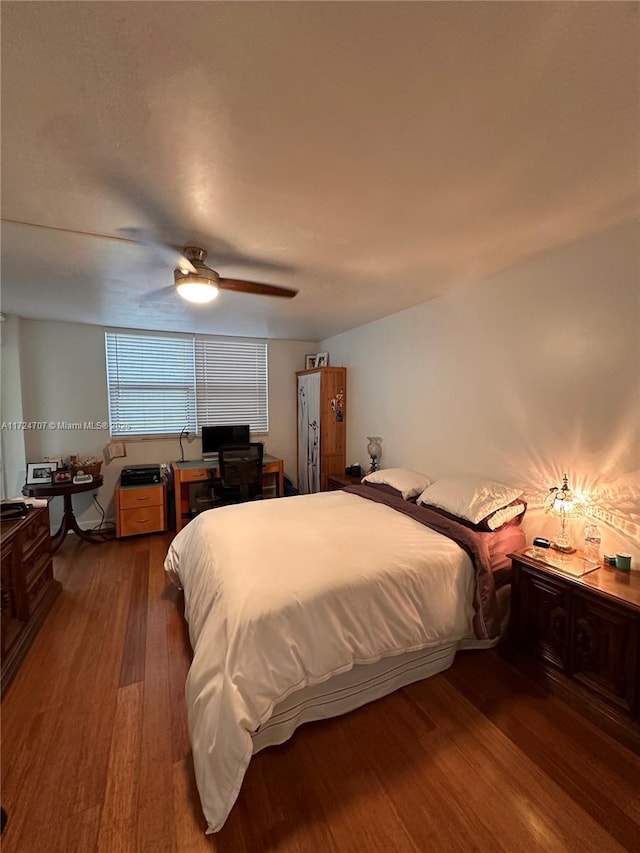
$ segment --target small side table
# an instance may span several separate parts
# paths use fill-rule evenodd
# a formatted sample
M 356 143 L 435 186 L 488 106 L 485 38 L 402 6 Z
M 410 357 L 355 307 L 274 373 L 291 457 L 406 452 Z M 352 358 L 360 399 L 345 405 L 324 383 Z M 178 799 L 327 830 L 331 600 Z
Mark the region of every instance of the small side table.
M 62 496 L 64 501 L 64 512 L 60 527 L 51 540 L 53 553 L 60 547 L 68 531 L 72 531 L 85 541 L 93 543 L 100 543 L 113 536 L 112 532 L 92 532 L 82 530 L 78 524 L 73 509 L 72 496 L 79 493 L 96 490 L 103 485 L 103 475 L 96 475 L 91 482 L 75 483 L 57 483 L 25 485 L 22 490 L 24 496 L 38 498 L 50 498 Z
M 327 490 L 338 490 L 350 485 L 358 485 L 361 483 L 363 475 L 359 476 L 355 476 L 344 474 L 329 474 L 327 477 Z

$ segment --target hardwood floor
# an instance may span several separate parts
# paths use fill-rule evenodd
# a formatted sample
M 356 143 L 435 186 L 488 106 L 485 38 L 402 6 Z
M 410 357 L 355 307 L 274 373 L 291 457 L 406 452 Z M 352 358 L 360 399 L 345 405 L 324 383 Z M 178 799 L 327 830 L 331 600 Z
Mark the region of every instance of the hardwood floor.
M 2 841 L 4 853 L 133 853 L 137 851 L 218 851 L 315 853 L 377 851 L 589 851 L 640 850 L 640 758 L 510 667 L 495 651 L 460 654 L 450 670 L 338 719 L 303 726 L 287 744 L 261 752 L 251 763 L 239 798 L 222 832 L 206 837 L 192 770 L 182 689 L 191 654 L 178 593 L 166 584 L 162 564 L 171 536 L 151 536 L 92 545 L 70 536 L 55 557 L 55 571 L 64 588 L 2 704 L 2 803 L 10 816 Z

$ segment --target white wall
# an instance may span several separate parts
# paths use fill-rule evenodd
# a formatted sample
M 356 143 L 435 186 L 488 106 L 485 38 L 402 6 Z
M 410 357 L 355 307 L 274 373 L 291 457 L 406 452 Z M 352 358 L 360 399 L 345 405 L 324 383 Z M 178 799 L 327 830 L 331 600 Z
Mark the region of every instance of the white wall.
M 592 494 L 601 517 L 604 548 L 630 550 L 640 568 L 640 291 L 638 230 L 628 225 L 532 259 L 527 264 L 459 288 L 448 295 L 321 342 L 322 349 L 330 351 L 330 363 L 348 367 L 348 460 L 367 465 L 366 435 L 384 436 L 382 467 L 410 466 L 435 477 L 451 473 L 472 472 L 523 486 L 531 502 L 525 527 L 530 534 L 552 533 L 556 524 L 536 510 L 546 490 L 568 472 L 571 484 Z M 583 525 L 575 522 L 571 531 L 581 544 Z
M 0 418 L 2 425 L 0 436 L 1 447 L 0 464 L 2 468 L 1 487 L 1 497 L 9 499 L 21 496 L 21 489 L 25 481 L 26 466 L 25 453 L 25 432 L 14 427 L 23 421 L 23 413 L 20 362 L 20 330 L 18 317 L 8 315 L 5 321 L 0 324 Z
M 104 335 L 103 327 L 71 323 L 20 320 L 23 409 L 25 421 L 108 422 Z M 286 472 L 295 482 L 296 466 L 296 412 L 295 371 L 304 368 L 305 353 L 318 351 L 318 342 L 269 341 L 269 394 L 270 426 L 269 435 L 255 437 L 265 442 L 265 451 L 284 459 Z M 26 449 L 28 461 L 39 461 L 45 456 L 93 455 L 103 458 L 103 449 L 110 440 L 108 430 L 88 430 L 70 431 L 43 429 L 26 432 Z M 103 466 L 104 484 L 97 494 L 109 520 L 114 518 L 113 497 L 121 468 L 128 464 L 169 462 L 180 458 L 179 442 L 177 438 L 158 440 L 126 440 L 127 457 Z M 74 496 L 74 507 L 81 526 L 91 526 L 99 521 L 99 513 L 92 503 L 91 493 Z M 200 439 L 183 440 L 186 459 L 195 459 L 201 456 Z M 56 525 L 61 516 L 60 499 L 51 505 L 52 525 Z

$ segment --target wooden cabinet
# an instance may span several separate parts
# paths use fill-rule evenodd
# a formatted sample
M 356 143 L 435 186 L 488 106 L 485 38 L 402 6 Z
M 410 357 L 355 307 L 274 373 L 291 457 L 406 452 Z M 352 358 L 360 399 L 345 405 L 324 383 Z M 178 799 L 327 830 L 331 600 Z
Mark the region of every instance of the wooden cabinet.
M 315 369 L 297 372 L 297 436 L 298 488 L 302 494 L 328 489 L 328 475 L 343 475 L 345 468 L 346 427 L 347 400 L 346 395 L 346 367 L 323 367 Z
M 640 577 L 637 572 L 623 573 L 612 567 L 604 566 L 581 577 L 570 576 L 530 556 L 528 548 L 511 555 L 513 563 L 511 619 L 509 646 L 525 655 L 521 660 L 534 664 L 534 670 L 551 685 L 561 686 L 567 696 L 571 693 L 583 709 L 587 705 L 618 722 L 628 717 L 640 721 Z
M 141 534 L 145 534 L 165 531 L 167 527 L 166 518 L 166 485 L 162 483 L 142 486 L 123 486 L 118 484 L 115 491 L 116 515 L 116 534 L 118 538 Z
M 60 583 L 54 579 L 48 507 L 30 509 L 28 516 L 1 523 L 1 609 L 0 620 L 2 669 L 1 674 L 1 689 L 3 693 L 14 676 L 61 588 Z

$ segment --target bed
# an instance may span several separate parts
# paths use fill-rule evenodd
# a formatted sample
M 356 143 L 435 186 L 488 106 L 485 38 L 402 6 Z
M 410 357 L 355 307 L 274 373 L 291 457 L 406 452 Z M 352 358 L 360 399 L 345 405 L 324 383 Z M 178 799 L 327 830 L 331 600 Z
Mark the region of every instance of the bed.
M 490 647 L 499 641 L 507 613 L 510 562 L 504 555 L 525 543 L 520 526 L 511 523 L 493 533 L 480 533 L 385 488 L 367 483 L 342 490 L 224 507 L 201 513 L 173 539 L 164 565 L 172 581 L 184 589 L 185 613 L 194 655 L 185 686 L 196 779 L 209 833 L 221 829 L 238 795 L 251 755 L 265 747 L 285 741 L 301 723 L 342 714 L 411 682 L 447 669 L 459 649 Z

